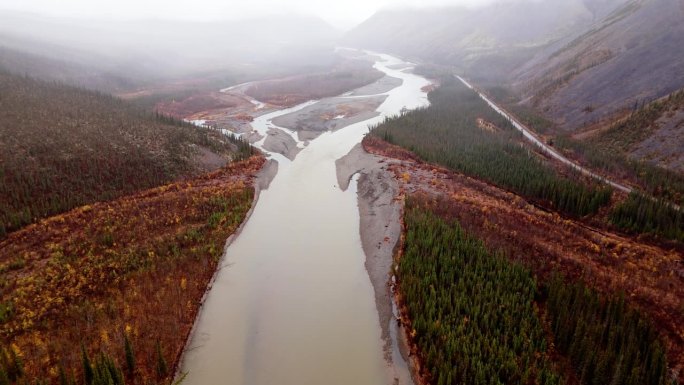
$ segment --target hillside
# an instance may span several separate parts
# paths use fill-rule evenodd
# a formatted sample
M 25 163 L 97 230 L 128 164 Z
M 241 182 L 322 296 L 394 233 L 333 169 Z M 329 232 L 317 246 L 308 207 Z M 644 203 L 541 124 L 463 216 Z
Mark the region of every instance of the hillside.
M 0 46 L 0 68 L 9 72 L 33 77 L 44 80 L 61 82 L 80 87 L 102 91 L 113 91 L 129 89 L 144 82 L 130 71 L 125 74 L 104 63 L 99 63 L 97 55 L 84 55 L 87 57 L 79 57 L 76 52 L 55 50 L 53 46 L 54 57 L 46 53 L 51 51 L 46 44 L 46 50 L 40 54 L 20 49 L 11 48 L 7 46 L 7 39 L 2 39 L 6 46 Z
M 647 161 L 684 174 L 684 154 L 682 150 L 684 142 L 684 89 L 662 99 L 655 101 L 635 110 L 627 117 L 613 124 L 605 130 L 578 135 L 586 142 L 608 153 L 623 153 L 637 159 L 643 159 Z
M 350 45 L 383 50 L 432 62 L 456 67 L 460 73 L 473 77 L 496 81 L 508 80 L 512 68 L 518 68 L 546 45 L 562 40 L 589 26 L 595 19 L 603 17 L 615 4 L 625 0 L 613 0 L 591 1 L 574 0 L 570 1 L 556 1 L 501 3 L 473 9 L 453 7 L 385 10 L 378 13 L 345 35 L 345 42 Z
M 312 66 L 328 63 L 329 58 L 328 52 L 338 32 L 322 20 L 314 17 L 296 17 L 282 18 L 263 16 L 258 18 L 233 21 L 198 22 L 175 20 L 136 20 L 57 18 L 28 13 L 7 11 L 0 14 L 0 46 L 17 51 L 42 56 L 61 62 L 70 62 L 103 72 L 109 73 L 147 83 L 156 81 L 183 78 L 193 75 L 210 72 L 228 72 L 236 74 L 267 69 L 275 72 L 302 66 L 302 62 Z M 28 68 L 19 66 L 9 70 L 22 73 Z
M 92 204 L 41 221 L 11 234 L 0 242 L 0 270 L 4 279 L 0 291 L 0 381 L 4 384 L 170 384 L 181 353 L 200 306 L 202 298 L 223 254 L 224 244 L 246 217 L 254 198 L 254 177 L 265 161 L 260 155 L 232 163 L 216 172 L 132 194 L 111 201 Z M 98 373 L 89 381 L 88 371 Z
M 541 111 L 563 129 L 574 130 L 642 102 L 656 99 L 684 87 L 684 61 L 681 56 L 681 42 L 684 37 L 684 6 L 677 0 L 548 1 L 500 3 L 474 9 L 454 8 L 381 11 L 345 35 L 348 44 L 385 50 L 446 66 L 484 86 L 505 84 L 513 87 L 523 103 Z
M 232 158 L 247 155 L 251 152 L 250 148 L 215 131 L 152 115 L 114 97 L 80 89 L 0 72 L 0 187 L 0 236 L 37 220 L 91 202 L 107 200 L 142 189 L 159 185 L 180 177 L 219 167 Z
M 633 0 L 618 8 L 607 17 L 589 28 L 580 36 L 566 44 L 557 44 L 547 48 L 515 73 L 515 86 L 523 98 L 552 118 L 564 129 L 571 130 L 604 118 L 622 109 L 631 109 L 634 104 L 659 98 L 684 87 L 684 61 L 681 55 L 681 42 L 684 37 L 684 6 L 679 0 Z

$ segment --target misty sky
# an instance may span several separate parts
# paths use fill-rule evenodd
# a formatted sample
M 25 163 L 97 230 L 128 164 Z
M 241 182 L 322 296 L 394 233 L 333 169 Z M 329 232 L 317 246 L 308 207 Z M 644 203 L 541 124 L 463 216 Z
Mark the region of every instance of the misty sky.
M 381 8 L 436 5 L 458 5 L 475 6 L 493 2 L 494 0 L 327 0 L 159 0 L 0 0 L 0 9 L 26 11 L 61 16 L 122 18 L 152 18 L 202 20 L 230 19 L 252 17 L 262 14 L 275 14 L 292 13 L 316 15 L 339 27 L 349 27 L 362 21 Z

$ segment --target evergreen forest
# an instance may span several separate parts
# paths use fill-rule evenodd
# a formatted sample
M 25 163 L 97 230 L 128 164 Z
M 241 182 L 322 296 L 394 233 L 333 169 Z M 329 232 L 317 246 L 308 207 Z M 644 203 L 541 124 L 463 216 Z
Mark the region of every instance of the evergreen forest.
M 490 251 L 481 241 L 465 232 L 456 221 L 441 218 L 418 200 L 408 197 L 405 212 L 406 237 L 403 251 L 398 263 L 399 288 L 411 325 L 410 334 L 420 353 L 420 358 L 431 384 L 549 384 L 580 383 L 585 385 L 612 384 L 628 385 L 637 384 L 667 385 L 675 383 L 668 377 L 665 350 L 654 327 L 641 312 L 626 304 L 620 295 L 604 296 L 580 282 L 573 283 L 556 274 L 546 281 L 539 281 L 528 268 L 517 262 L 512 262 L 501 253 Z M 570 362 L 571 370 L 564 370 L 563 362 Z
M 585 180 L 579 175 L 572 173 L 566 176 L 562 175 L 538 155 L 524 146 L 520 135 L 505 118 L 494 111 L 473 91 L 454 79 L 444 78 L 440 87 L 429 94 L 431 105 L 425 108 L 407 112 L 399 116 L 389 118 L 372 129 L 371 134 L 389 142 L 408 149 L 426 161 L 442 165 L 450 169 L 485 180 L 544 205 L 572 216 L 580 217 L 595 213 L 610 202 L 612 189 Z M 480 127 L 478 119 L 493 126 Z
M 248 157 L 254 151 L 247 143 L 209 128 L 202 128 L 168 117 L 149 113 L 113 96 L 0 71 L 0 236 L 43 218 L 60 213 L 85 204 L 113 199 L 133 192 L 167 183 L 180 177 L 192 175 L 203 169 L 199 156 L 200 150 L 209 151 L 234 160 Z

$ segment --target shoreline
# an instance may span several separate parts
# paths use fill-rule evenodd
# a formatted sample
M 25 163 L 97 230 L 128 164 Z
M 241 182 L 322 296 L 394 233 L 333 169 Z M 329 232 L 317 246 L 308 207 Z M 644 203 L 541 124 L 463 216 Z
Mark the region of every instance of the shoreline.
M 266 158 L 263 153 L 265 161 L 261 169 L 257 174 L 253 184 L 254 192 L 254 197 L 250 208 L 239 227 L 227 238 L 224 244 L 222 255 L 209 281 L 208 281 L 193 318 L 194 320 L 184 339 L 184 343 L 181 349 L 175 358 L 170 371 L 173 375 L 173 384 L 181 383 L 186 374 L 181 371 L 182 363 L 198 324 L 199 319 L 207 297 L 215 282 L 218 275 L 222 269 L 227 250 L 244 228 L 249 220 L 255 209 L 262 191 L 267 189 L 277 173 L 278 165 L 276 161 Z
M 401 246 L 403 235 L 403 194 L 397 181 L 387 167 L 399 161 L 368 153 L 360 142 L 346 155 L 336 161 L 338 184 L 342 190 L 346 191 L 353 177 L 358 174 L 357 195 L 360 223 L 359 230 L 365 257 L 365 267 L 374 290 L 375 302 L 381 329 L 381 337 L 383 344 L 383 356 L 387 365 L 388 372 L 394 384 L 420 384 L 416 363 L 410 353 L 410 344 L 404 327 L 403 314 L 392 272 L 396 256 Z

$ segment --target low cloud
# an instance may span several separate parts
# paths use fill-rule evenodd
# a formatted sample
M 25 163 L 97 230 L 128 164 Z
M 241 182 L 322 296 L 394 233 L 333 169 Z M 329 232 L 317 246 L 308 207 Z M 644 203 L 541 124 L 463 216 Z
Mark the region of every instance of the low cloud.
M 97 1 L 87 0 L 0 0 L 0 9 L 25 11 L 56 16 L 84 17 L 93 18 L 135 19 L 146 18 L 194 20 L 240 19 L 291 13 L 316 15 L 330 21 L 361 22 L 379 9 L 403 7 L 455 6 L 475 7 L 498 2 L 531 1 L 531 0 L 383 0 L 340 0 L 323 2 L 315 0 L 196 0 L 191 2 L 176 0 L 101 0 Z

